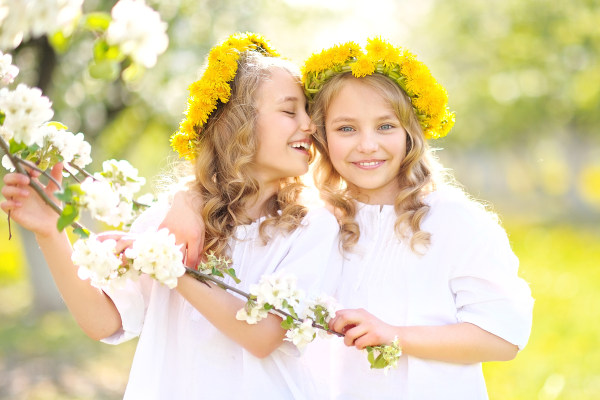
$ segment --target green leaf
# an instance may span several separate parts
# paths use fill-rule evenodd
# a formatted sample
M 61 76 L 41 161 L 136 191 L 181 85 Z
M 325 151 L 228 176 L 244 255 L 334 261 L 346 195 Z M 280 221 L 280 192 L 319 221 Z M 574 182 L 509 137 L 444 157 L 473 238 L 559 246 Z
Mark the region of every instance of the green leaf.
M 97 31 L 105 31 L 108 27 L 111 21 L 111 17 L 110 14 L 102 12 L 94 12 L 86 15 L 84 21 L 84 27 L 90 30 Z
M 109 61 L 103 61 L 99 62 L 91 62 L 88 68 L 91 77 L 98 79 L 109 81 L 115 80 L 119 74 L 119 67 L 118 63 Z
M 4 121 L 6 116 L 4 112 L 0 111 L 0 126 L 3 125 Z
M 84 228 L 78 227 L 77 227 L 72 231 L 80 237 L 86 239 L 84 238 L 88 238 L 90 235 L 90 231 Z
M 224 277 L 222 273 L 215 267 L 212 267 L 212 269 L 211 274 L 215 276 Z
M 383 354 L 379 354 L 379 355 L 375 360 L 374 364 L 373 364 L 372 368 L 376 369 L 380 369 L 384 368 L 389 365 L 383 356 Z
M 371 346 L 367 346 L 366 348 L 368 353 L 368 355 L 367 357 L 370 364 L 371 368 L 374 368 L 374 362 L 375 364 L 373 349 Z
M 236 283 L 240 283 L 242 281 L 236 276 L 235 269 L 233 268 L 228 268 L 230 269 L 226 269 L 225 271 L 229 276 L 233 278 Z
M 14 154 L 19 151 L 26 149 L 27 147 L 28 146 L 23 143 L 19 142 L 17 142 L 13 139 L 10 140 L 9 149 L 12 154 Z
M 59 231 L 63 231 L 66 227 L 72 224 L 77 218 L 79 214 L 79 210 L 71 204 L 66 204 L 63 209 L 63 211 L 59 217 L 57 223 L 57 227 Z

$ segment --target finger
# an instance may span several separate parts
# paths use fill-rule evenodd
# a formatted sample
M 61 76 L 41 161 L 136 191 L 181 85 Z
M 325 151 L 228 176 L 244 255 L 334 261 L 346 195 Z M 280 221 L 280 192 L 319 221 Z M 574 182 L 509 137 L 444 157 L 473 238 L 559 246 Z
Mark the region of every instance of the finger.
M 377 335 L 376 335 L 369 332 L 360 337 L 355 339 L 354 344 L 354 345 L 357 349 L 362 350 L 366 348 L 368 346 L 376 346 L 382 344 L 381 340 L 379 340 Z
M 1 191 L 2 194 L 6 199 L 11 200 L 18 200 L 22 198 L 26 198 L 29 194 L 29 191 L 18 186 L 4 186 Z
M 53 166 L 50 172 L 50 177 L 51 175 L 60 185 L 62 182 L 62 176 L 63 164 L 64 163 L 60 162 Z M 59 190 L 59 187 L 51 180 L 50 180 L 47 186 L 46 190 L 51 193 L 52 193 Z
M 335 317 L 329 322 L 330 329 L 343 334 L 343 330 L 346 325 L 357 324 L 360 320 L 356 317 L 356 313 L 352 310 L 340 310 L 336 312 Z
M 135 240 L 131 239 L 120 239 L 122 240 L 117 240 L 116 247 L 115 245 L 115 250 L 118 254 L 123 253 L 126 249 L 131 248 Z
M 191 268 L 195 268 L 198 264 L 198 260 L 199 254 L 198 249 L 197 247 L 192 245 L 187 247 L 186 260 L 185 265 Z
M 367 329 L 362 325 L 356 325 L 346 330 L 344 338 L 344 342 L 346 346 L 353 346 L 355 345 L 355 341 L 362 337 L 363 336 L 368 333 Z
M 29 177 L 23 174 L 17 173 L 9 173 L 4 176 L 3 180 L 6 185 L 9 185 L 24 186 L 28 185 L 30 181 Z

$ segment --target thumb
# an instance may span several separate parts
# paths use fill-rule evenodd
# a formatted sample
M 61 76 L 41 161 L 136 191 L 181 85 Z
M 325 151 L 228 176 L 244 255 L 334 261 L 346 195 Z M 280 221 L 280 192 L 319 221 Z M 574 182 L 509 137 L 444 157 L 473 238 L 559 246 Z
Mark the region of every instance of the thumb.
M 59 184 L 62 184 L 62 176 L 63 164 L 64 163 L 60 162 L 53 166 L 50 172 L 50 176 L 56 180 Z M 55 191 L 59 190 L 59 188 L 54 181 L 50 180 L 47 186 L 47 190 L 51 193 L 55 192 Z

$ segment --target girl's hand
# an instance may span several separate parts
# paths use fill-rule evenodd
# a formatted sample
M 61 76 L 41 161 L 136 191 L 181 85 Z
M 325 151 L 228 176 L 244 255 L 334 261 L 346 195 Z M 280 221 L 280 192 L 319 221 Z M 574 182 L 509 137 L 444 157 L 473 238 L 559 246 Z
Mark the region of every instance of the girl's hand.
M 169 211 L 160 225 L 159 229 L 166 228 L 175 236 L 177 244 L 182 244 L 182 249 L 186 267 L 194 268 L 199 264 L 201 256 L 203 252 L 204 242 L 205 224 L 200 214 L 202 207 L 201 201 L 194 194 L 189 191 L 179 191 L 175 195 Z
M 121 255 L 126 249 L 131 248 L 134 242 L 135 238 L 131 233 L 119 231 L 108 231 L 100 233 L 96 237 L 96 239 L 101 242 L 106 240 L 111 239 L 116 241 L 116 252 Z
M 384 344 L 390 344 L 398 334 L 398 328 L 384 322 L 363 309 L 346 309 L 337 311 L 335 317 L 330 320 L 329 327 L 332 330 L 345 335 L 344 342 L 347 346 L 354 346 L 358 349 L 361 350 L 368 346 L 372 346 Z
M 8 214 L 10 211 L 10 217 L 21 226 L 31 231 L 37 235 L 47 237 L 58 233 L 57 226 L 58 214 L 49 206 L 44 201 L 29 185 L 31 178 L 39 184 L 52 201 L 59 205 L 59 201 L 54 197 L 53 193 L 59 189 L 51 180 L 45 187 L 37 180 L 38 172 L 32 170 L 31 174 L 32 178 L 26 175 L 18 173 L 8 173 L 3 179 L 5 184 L 2 188 L 1 193 L 7 199 L 0 204 L 0 208 Z M 51 170 L 51 176 L 60 183 L 62 180 L 62 163 L 58 163 Z

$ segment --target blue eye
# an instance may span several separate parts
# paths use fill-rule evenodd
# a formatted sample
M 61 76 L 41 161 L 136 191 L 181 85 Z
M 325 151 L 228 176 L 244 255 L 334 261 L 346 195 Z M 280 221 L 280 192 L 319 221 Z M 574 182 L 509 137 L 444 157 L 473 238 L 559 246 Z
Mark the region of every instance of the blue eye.
M 354 129 L 348 126 L 343 126 L 338 129 L 339 130 L 345 132 L 352 132 L 353 130 Z
M 393 129 L 394 127 L 393 125 L 389 124 L 384 124 L 380 126 L 380 129 L 385 130 Z

